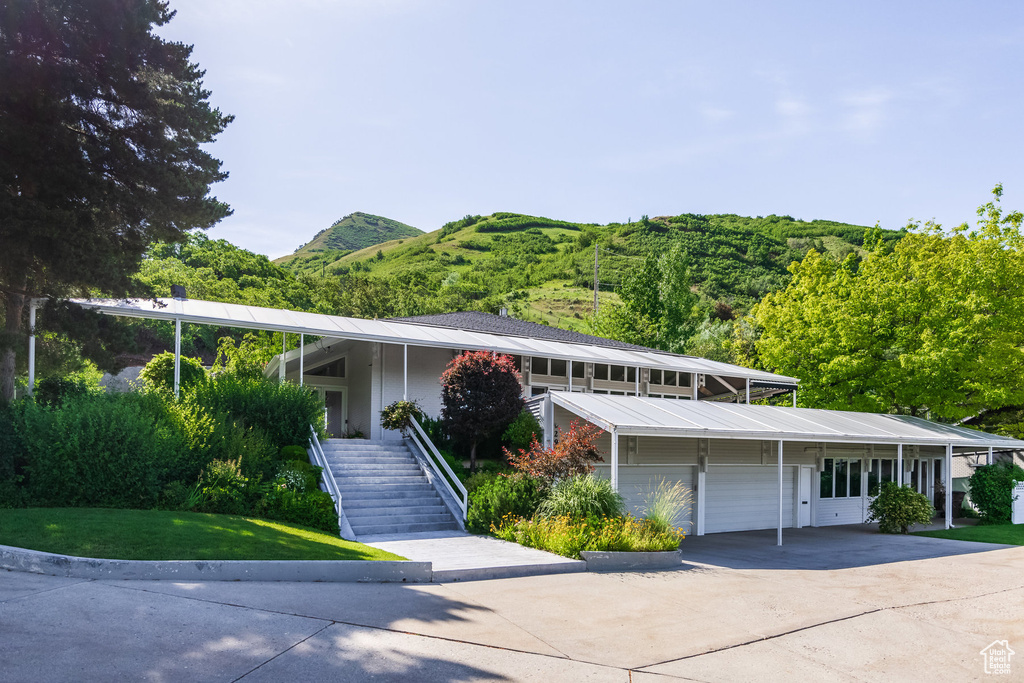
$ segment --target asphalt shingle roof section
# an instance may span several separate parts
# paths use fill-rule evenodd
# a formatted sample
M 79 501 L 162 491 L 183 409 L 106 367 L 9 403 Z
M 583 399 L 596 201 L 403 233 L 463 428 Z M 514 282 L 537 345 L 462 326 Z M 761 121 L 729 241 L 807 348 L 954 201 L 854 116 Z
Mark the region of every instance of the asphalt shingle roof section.
M 521 320 L 511 317 L 475 311 L 468 311 L 409 317 L 391 318 L 387 320 L 439 326 L 446 328 L 505 335 L 608 347 L 621 349 L 662 353 L 666 352 L 642 346 Z

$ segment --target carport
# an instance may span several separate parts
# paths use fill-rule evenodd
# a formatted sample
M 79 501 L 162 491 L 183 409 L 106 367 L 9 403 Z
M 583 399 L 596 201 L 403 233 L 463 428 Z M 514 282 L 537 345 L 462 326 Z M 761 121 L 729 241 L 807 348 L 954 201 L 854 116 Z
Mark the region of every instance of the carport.
M 760 442 L 759 476 L 754 480 L 738 483 L 732 493 L 736 502 L 746 495 L 773 495 L 777 514 L 776 543 L 782 546 L 786 510 L 795 516 L 800 495 L 793 479 L 784 477 L 784 466 L 804 468 L 821 478 L 831 448 L 836 453 L 856 447 L 873 454 L 876 447 L 895 454 L 892 480 L 901 485 L 905 484 L 904 450 L 926 448 L 941 455 L 945 494 L 945 528 L 952 528 L 952 460 L 954 455 L 985 453 L 986 462 L 991 463 L 996 452 L 1024 449 L 1023 441 L 908 416 L 769 406 L 674 400 L 658 398 L 557 392 L 548 393 L 541 408 L 545 435 L 553 435 L 556 427 L 567 429 L 570 419 L 581 418 L 609 433 L 609 476 L 615 489 L 619 490 L 622 438 L 638 437 L 687 440 L 697 446 L 690 448 L 692 460 L 681 455 L 676 463 L 662 459 L 662 471 L 673 466 L 683 474 L 691 471 L 696 500 L 694 523 L 697 536 L 703 535 L 709 513 L 708 478 L 709 463 L 739 468 L 746 466 L 740 461 L 716 460 L 708 445 L 713 442 Z M 845 473 L 847 483 L 856 481 L 857 495 L 867 499 L 868 471 L 864 464 L 874 461 L 869 454 L 842 459 L 856 465 L 856 474 Z M 769 482 L 765 475 L 768 464 L 775 467 L 774 482 Z M 716 509 L 719 514 L 730 502 L 721 498 Z M 790 462 L 785 461 L 784 450 L 790 449 Z M 818 492 L 812 488 L 812 497 L 818 500 Z

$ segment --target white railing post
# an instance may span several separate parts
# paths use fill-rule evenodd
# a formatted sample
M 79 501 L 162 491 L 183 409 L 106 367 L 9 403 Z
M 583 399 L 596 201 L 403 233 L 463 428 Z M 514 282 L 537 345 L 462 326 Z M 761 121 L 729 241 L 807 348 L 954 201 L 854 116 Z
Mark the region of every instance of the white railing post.
M 468 513 L 468 492 L 429 438 L 415 417 L 410 416 L 410 424 L 413 429 L 409 431 L 410 437 L 424 455 L 428 463 L 459 507 L 462 514 L 462 521 L 466 520 Z

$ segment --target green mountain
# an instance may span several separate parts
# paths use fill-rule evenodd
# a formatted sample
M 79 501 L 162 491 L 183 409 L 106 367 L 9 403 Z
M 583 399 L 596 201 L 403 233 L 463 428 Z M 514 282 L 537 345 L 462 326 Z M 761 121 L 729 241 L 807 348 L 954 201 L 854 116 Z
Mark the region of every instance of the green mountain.
M 321 231 L 308 243 L 302 246 L 291 255 L 276 259 L 275 263 L 284 264 L 297 257 L 307 257 L 313 254 L 323 254 L 332 255 L 336 258 L 340 257 L 340 253 L 360 250 L 393 240 L 422 235 L 422 230 L 388 218 L 359 212 L 355 212 L 340 219 L 329 227 Z
M 789 280 L 788 265 L 812 248 L 839 258 L 861 252 L 868 227 L 823 220 L 801 221 L 788 216 L 744 217 L 729 214 L 705 216 L 686 214 L 604 225 L 584 224 L 504 212 L 485 216 L 468 216 L 437 231 L 375 245 L 348 253 L 329 251 L 296 255 L 283 266 L 295 274 L 374 277 L 429 295 L 433 301 L 449 308 L 495 308 L 495 302 L 510 303 L 519 317 L 569 328 L 581 328 L 585 314 L 592 310 L 595 252 L 598 260 L 598 282 L 601 300 L 616 300 L 615 290 L 624 272 L 646 258 L 664 254 L 673 243 L 681 242 L 690 257 L 693 286 L 712 310 L 744 312 L 767 293 L 783 287 Z M 903 233 L 886 229 L 880 236 L 886 240 L 897 240 Z

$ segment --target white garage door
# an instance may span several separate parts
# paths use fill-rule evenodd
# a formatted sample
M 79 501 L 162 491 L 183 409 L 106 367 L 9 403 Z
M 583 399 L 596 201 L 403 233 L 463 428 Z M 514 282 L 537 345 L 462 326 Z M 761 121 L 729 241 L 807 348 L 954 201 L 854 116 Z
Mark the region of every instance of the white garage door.
M 659 465 L 619 466 L 619 493 L 623 496 L 627 512 L 642 517 L 644 503 L 643 496 L 662 480 L 672 483 L 680 482 L 692 492 L 694 467 L 683 465 L 667 466 Z M 688 531 L 693 517 L 692 507 L 677 520 L 677 525 Z M 596 466 L 595 475 L 608 479 L 610 470 L 609 466 Z
M 776 528 L 778 523 L 778 469 L 774 466 L 709 466 L 706 478 L 707 503 L 705 510 L 706 533 Z M 794 474 L 797 468 L 783 466 L 783 526 L 793 527 Z

